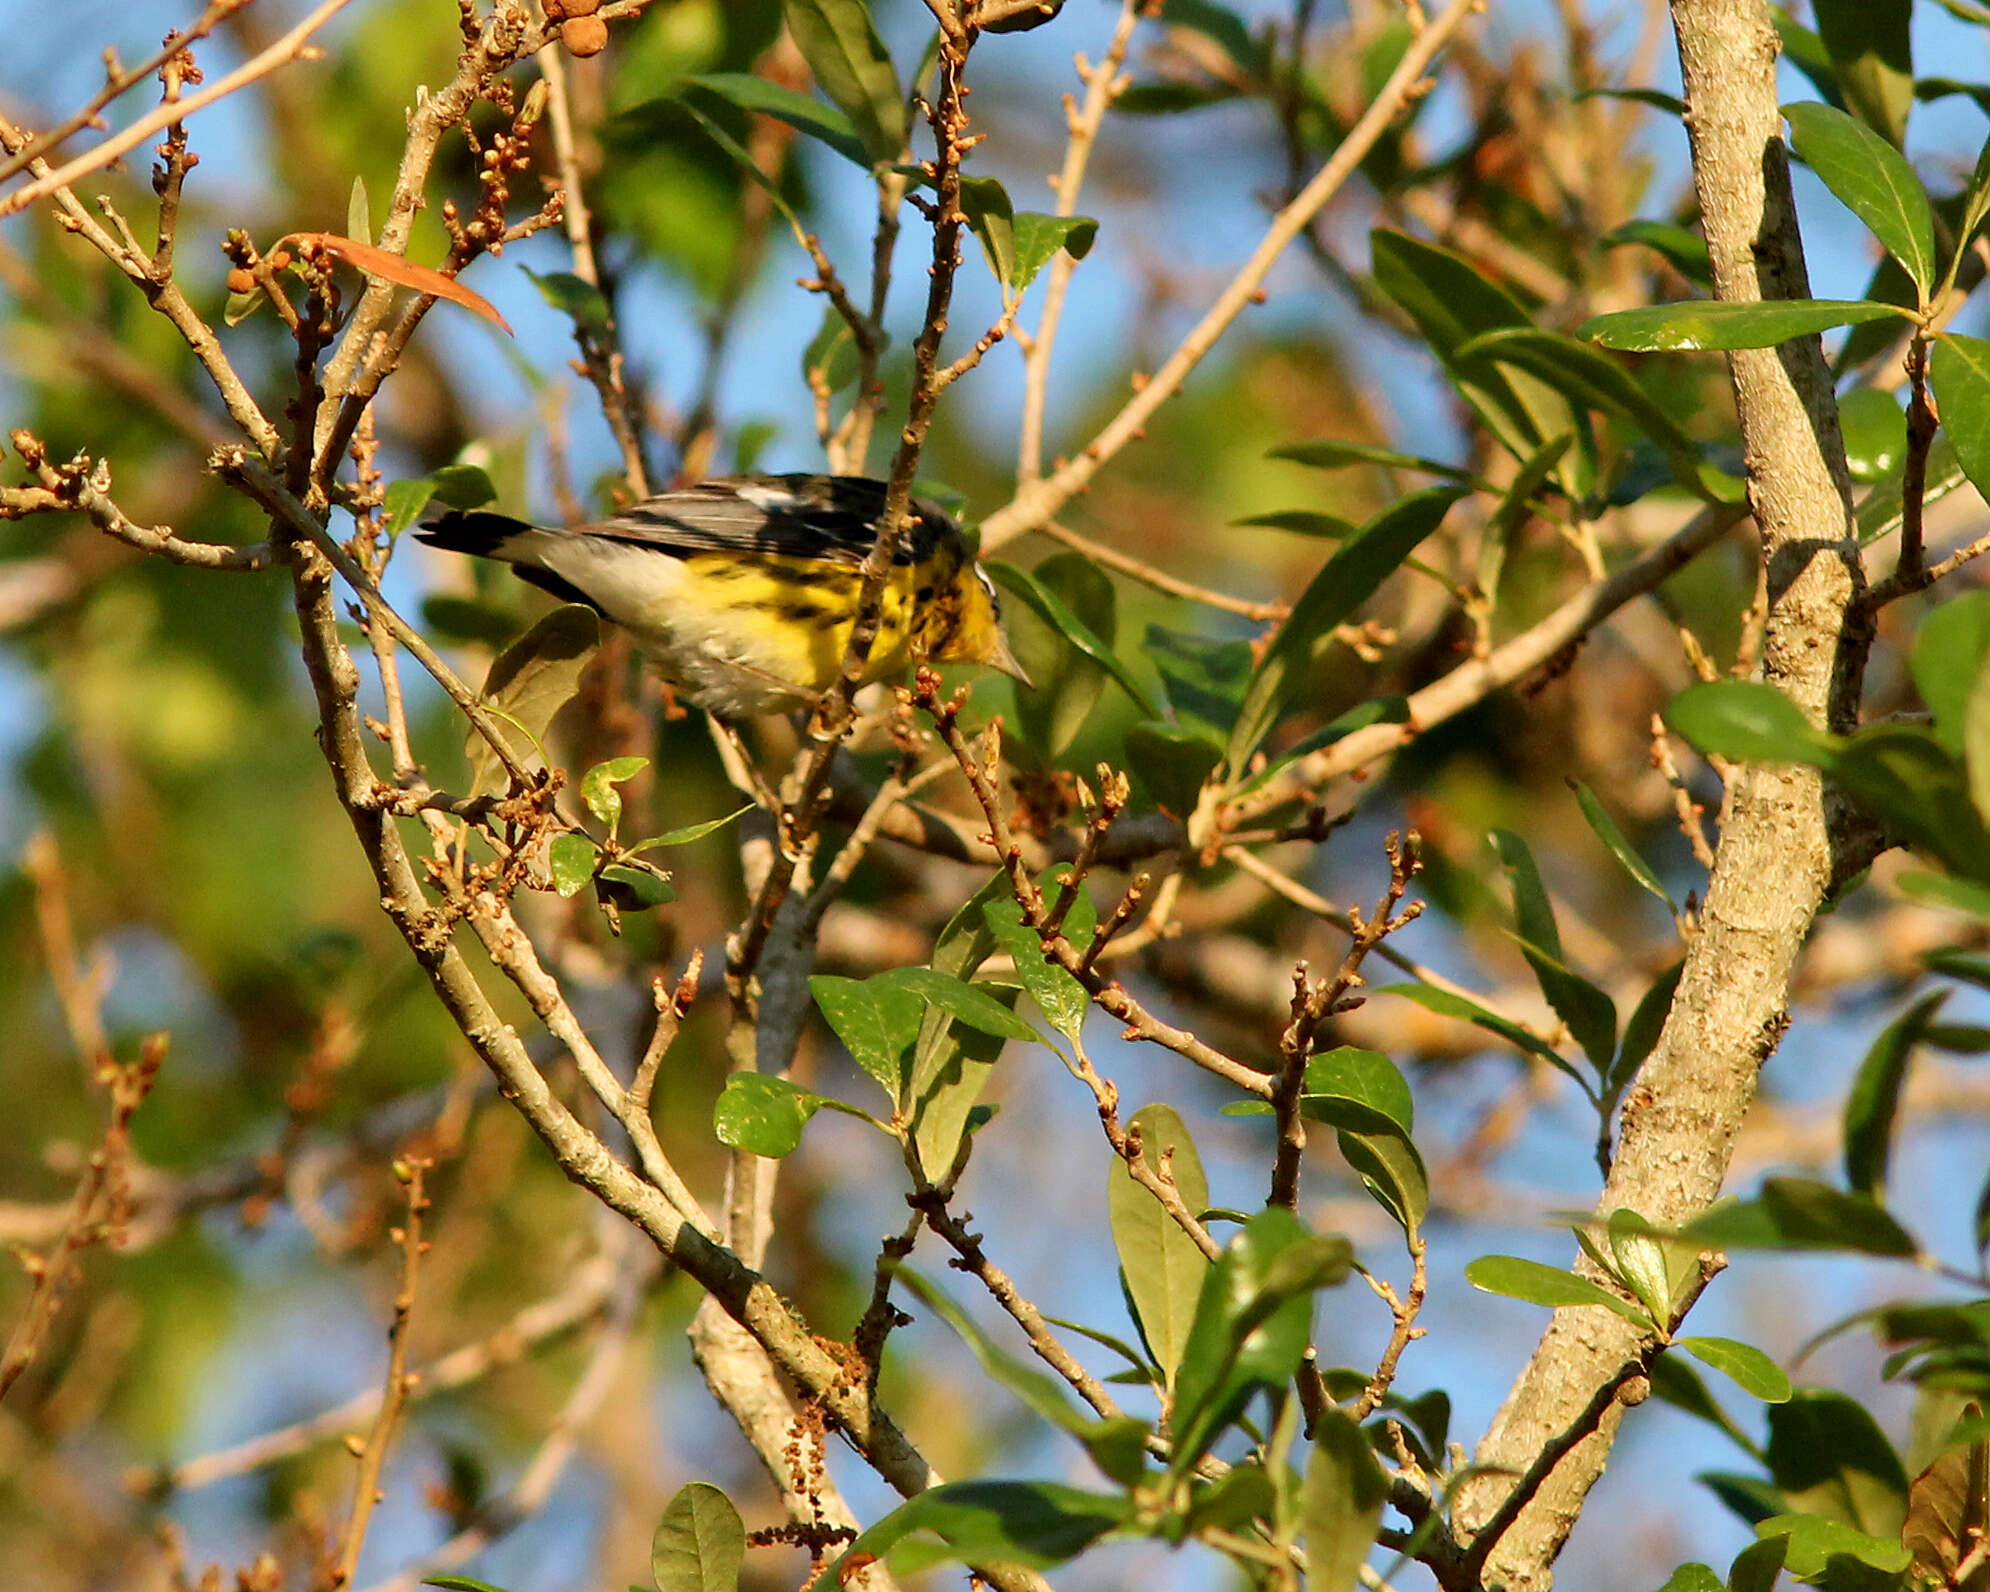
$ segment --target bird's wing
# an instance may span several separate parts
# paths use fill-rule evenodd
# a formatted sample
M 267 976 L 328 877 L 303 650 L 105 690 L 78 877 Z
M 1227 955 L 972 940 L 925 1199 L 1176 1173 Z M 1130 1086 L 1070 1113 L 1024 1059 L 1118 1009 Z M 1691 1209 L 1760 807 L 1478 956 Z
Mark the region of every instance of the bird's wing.
M 885 499 L 885 483 L 865 478 L 794 475 L 715 479 L 635 503 L 604 521 L 577 528 L 576 533 L 687 556 L 702 553 L 744 552 L 821 560 L 855 567 L 870 552 Z M 923 561 L 939 538 L 953 530 L 950 521 L 933 505 L 914 499 L 912 527 L 894 554 L 899 564 Z

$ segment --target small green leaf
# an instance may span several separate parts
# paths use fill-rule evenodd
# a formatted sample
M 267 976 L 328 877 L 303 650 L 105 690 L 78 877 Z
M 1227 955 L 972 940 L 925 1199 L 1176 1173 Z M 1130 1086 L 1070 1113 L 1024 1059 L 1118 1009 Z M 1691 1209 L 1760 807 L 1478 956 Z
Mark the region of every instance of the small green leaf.
M 749 803 L 719 818 L 676 828 L 644 839 L 627 848 L 630 853 L 687 845 L 703 839 L 725 827 L 754 809 L 755 804 Z
M 1510 831 L 1496 830 L 1490 838 L 1509 877 L 1522 952 L 1532 968 L 1544 996 L 1601 1075 L 1606 1075 L 1617 1050 L 1617 1019 L 1614 1003 L 1606 992 L 1567 968 L 1551 904 L 1529 848 L 1520 836 Z
M 1123 740 L 1127 766 L 1145 784 L 1161 808 L 1184 820 L 1193 812 L 1207 778 L 1223 760 L 1223 748 L 1203 734 L 1165 720 L 1149 720 L 1130 725 Z
M 1012 201 L 999 181 L 991 178 L 961 177 L 960 182 L 960 204 L 970 230 L 981 244 L 992 274 L 1005 289 L 1016 288 L 1016 231 Z
M 1339 548 L 1310 583 L 1272 639 L 1253 672 L 1228 743 L 1227 761 L 1232 771 L 1241 771 L 1292 699 L 1305 684 L 1311 662 L 1339 624 L 1349 618 L 1439 525 L 1463 492 L 1457 487 L 1442 487 L 1415 493 L 1386 508 Z
M 844 112 L 874 164 L 898 160 L 909 136 L 907 106 L 891 59 L 872 22 L 868 6 L 861 0 L 783 0 L 783 9 L 791 35 L 826 96 Z
M 1393 1217 L 1413 1245 L 1418 1239 L 1429 1208 L 1429 1178 L 1419 1151 L 1405 1132 L 1385 1122 L 1372 1132 L 1342 1127 L 1337 1134 L 1338 1148 L 1372 1197 Z M 1311 1111 L 1331 1119 L 1341 1102 L 1330 1096 L 1313 1099 Z
M 1325 540 L 1341 541 L 1354 534 L 1359 528 L 1356 523 L 1343 517 L 1322 512 L 1305 510 L 1270 511 L 1243 517 L 1230 522 L 1235 525 L 1271 528 Z
M 1702 753 L 1740 761 L 1796 763 L 1829 769 L 1836 764 L 1840 743 L 1838 739 L 1814 728 L 1800 709 L 1783 692 L 1765 682 L 1733 680 L 1695 685 L 1675 696 L 1664 711 L 1667 724 Z
M 1611 1068 L 1603 1099 L 1614 1104 L 1657 1044 L 1670 1011 L 1684 966 L 1683 960 L 1675 963 L 1652 983 L 1625 1025 L 1618 1055 Z
M 1023 923 L 1020 906 L 1014 900 L 989 902 L 984 909 L 990 929 L 1014 962 L 1018 979 L 1054 1029 L 1076 1042 L 1090 1008 L 1090 997 L 1082 984 L 1063 966 L 1049 960 L 1038 932 Z
M 1906 443 L 1906 420 L 1904 411 L 1890 394 L 1876 387 L 1859 387 L 1842 395 L 1838 402 L 1841 431 L 1844 438 L 1848 467 L 1855 482 L 1876 483 L 1893 474 L 1901 465 Z
M 1307 1466 L 1301 1501 L 1301 1527 L 1308 1553 L 1308 1592 L 1353 1592 L 1373 1544 L 1389 1491 L 1389 1483 L 1362 1428 L 1337 1408 L 1328 1407 L 1315 1424 L 1313 1449 Z
M 1653 1323 L 1644 1311 L 1600 1285 L 1566 1271 L 1520 1257 L 1492 1255 L 1479 1257 L 1466 1265 L 1465 1279 L 1480 1290 L 1551 1308 L 1595 1306 L 1607 1308 L 1646 1331 L 1653 1330 Z
M 1332 470 L 1359 464 L 1371 464 L 1394 469 L 1403 469 L 1465 484 L 1475 484 L 1475 479 L 1468 470 L 1431 459 L 1399 452 L 1382 446 L 1329 440 L 1282 445 L 1269 451 L 1267 457 L 1292 462 L 1313 468 Z
M 554 716 L 576 693 L 580 676 L 599 646 L 600 622 L 592 608 L 568 603 L 552 610 L 494 660 L 483 687 L 482 700 L 501 717 L 498 730 L 521 763 L 530 769 L 544 766 L 539 747 Z M 509 774 L 481 733 L 472 732 L 465 747 L 472 771 L 471 795 L 506 789 Z
M 728 1496 L 716 1486 L 696 1481 L 680 1489 L 667 1506 L 652 1541 L 652 1567 L 659 1592 L 733 1592 L 737 1588 L 746 1548 L 746 1535 L 739 1513 Z
M 641 756 L 626 756 L 604 761 L 588 769 L 580 782 L 581 795 L 590 812 L 613 832 L 619 823 L 623 805 L 621 795 L 614 787 L 618 784 L 633 779 L 649 766 L 649 759 Z
M 992 561 L 984 565 L 991 577 L 1025 604 L 1070 645 L 1103 666 L 1148 717 L 1159 718 L 1166 716 L 1115 653 L 1060 599 L 1025 570 L 1004 562 Z
M 549 846 L 549 867 L 556 892 L 564 898 L 573 896 L 592 879 L 599 851 L 594 842 L 582 834 L 567 832 L 554 837 Z
M 1666 1251 L 1666 1241 L 1646 1218 L 1627 1207 L 1611 1211 L 1606 1227 L 1611 1263 L 1606 1269 L 1613 1271 L 1641 1302 L 1652 1320 L 1668 1328 L 1672 1320 L 1673 1278 Z
M 1111 1230 L 1128 1295 L 1142 1333 L 1170 1388 L 1182 1361 L 1209 1260 L 1149 1189 L 1136 1182 L 1123 1160 L 1115 1156 L 1108 1177 L 1107 1203 Z M 1201 1162 L 1187 1126 L 1173 1107 L 1157 1103 L 1142 1107 L 1127 1124 L 1140 1132 L 1143 1162 L 1157 1172 L 1167 1165 L 1187 1209 L 1200 1213 L 1208 1204 L 1209 1190 Z
M 1047 763 L 1059 758 L 1090 724 L 1109 677 L 1103 666 L 1068 642 L 1060 630 L 1039 617 L 1034 610 L 1024 606 L 1008 615 L 1011 646 L 1034 686 L 1016 695 L 1016 724 L 1023 745 Z M 1055 553 L 1037 565 L 1033 573 L 1041 589 L 1057 599 L 1109 649 L 1117 640 L 1117 592 L 1109 575 L 1089 557 L 1073 551 Z
M 850 117 L 810 96 L 758 76 L 744 73 L 707 73 L 688 79 L 688 85 L 707 91 L 744 110 L 767 115 L 816 140 L 867 171 L 877 160 L 866 147 Z
M 443 467 L 433 472 L 428 479 L 432 485 L 434 497 L 454 508 L 472 511 L 496 500 L 498 493 L 489 473 L 480 466 L 472 464 L 456 464 Z
M 721 1144 L 771 1158 L 785 1157 L 798 1147 L 804 1126 L 825 1103 L 824 1098 L 781 1078 L 757 1072 L 731 1074 L 714 1107 L 714 1130 Z
M 1882 1201 L 1900 1095 L 1910 1055 L 1950 992 L 1938 989 L 1923 995 L 1898 1019 L 1879 1034 L 1862 1061 L 1846 1101 L 1844 1111 L 1845 1162 L 1848 1182 L 1853 1191 Z
M 1629 352 L 1712 351 L 1768 347 L 1840 326 L 1905 316 L 1901 308 L 1867 301 L 1793 300 L 1742 303 L 1708 300 L 1639 307 L 1594 317 L 1579 328 L 1578 335 L 1612 349 Z
M 933 968 L 904 968 L 874 976 L 876 980 L 894 988 L 910 992 L 969 1027 L 1002 1039 L 1041 1042 L 1040 1032 L 988 992 L 959 978 Z
M 1676 913 L 1677 909 L 1664 885 L 1655 872 L 1630 843 L 1594 793 L 1584 783 L 1571 778 L 1567 782 L 1590 828 L 1636 883 Z
M 1690 1562 L 1678 1567 L 1657 1592 L 1726 1592 L 1725 1583 L 1712 1568 L 1702 1563 Z
M 1658 251 L 1685 279 L 1711 290 L 1712 276 L 1709 252 L 1703 236 L 1687 228 L 1668 223 L 1641 219 L 1620 224 L 1597 241 L 1604 247 L 1639 245 Z
M 1055 1483 L 972 1479 L 927 1488 L 859 1534 L 815 1581 L 812 1592 L 824 1592 L 845 1585 L 845 1566 L 884 1557 L 893 1570 L 905 1575 L 946 1562 L 1017 1564 L 1036 1569 L 1048 1569 L 1077 1555 L 1107 1533 L 1130 1523 L 1131 1505 L 1126 1497 L 1094 1494 Z
M 675 900 L 675 892 L 662 870 L 622 863 L 612 863 L 602 868 L 596 878 L 597 899 L 622 911 L 638 911 L 647 910 Z
M 1082 260 L 1090 251 L 1097 237 L 1098 223 L 1094 218 L 1078 216 L 1059 216 L 1027 211 L 1014 214 L 1011 220 L 1013 245 L 1012 285 L 1018 293 L 1025 290 L 1061 248 L 1074 260 Z
M 1833 76 L 1848 106 L 1897 148 L 1903 144 L 1915 86 L 1911 49 L 1910 24 L 1912 0 L 1812 0 L 1819 38 L 1828 56 Z
M 905 1057 L 918 1038 L 927 1005 L 915 992 L 874 978 L 861 981 L 838 976 L 818 975 L 809 977 L 809 986 L 818 1008 L 858 1065 L 884 1088 L 895 1104 L 903 1098 Z
M 390 539 L 397 537 L 415 522 L 434 494 L 434 482 L 426 476 L 395 481 L 386 486 L 383 496 L 383 528 Z
M 1769 1355 L 1752 1345 L 1722 1337 L 1690 1336 L 1675 1339 L 1672 1345 L 1726 1375 L 1745 1391 L 1765 1402 L 1775 1404 L 1788 1402 L 1794 1391 L 1788 1377 Z
M 1440 1014 L 1469 1022 L 1506 1040 L 1525 1052 L 1538 1056 L 1569 1076 L 1593 1099 L 1594 1091 L 1588 1079 L 1544 1040 L 1469 998 L 1450 991 L 1416 983 L 1402 983 L 1379 987 L 1373 993 L 1399 995 Z
M 1943 423 L 1964 473 L 1980 493 L 1990 492 L 1990 341 L 1946 333 L 1935 342 L 1931 363 L 1931 380 Z
M 1845 1559 L 1894 1576 L 1906 1570 L 1913 1560 L 1910 1551 L 1896 1539 L 1864 1532 L 1849 1524 L 1811 1514 L 1783 1514 L 1760 1521 L 1755 1528 L 1759 1537 L 1784 1537 L 1787 1541 L 1785 1568 L 1792 1577 L 1814 1582 Z
M 597 339 L 605 338 L 612 331 L 613 317 L 609 303 L 600 289 L 577 275 L 566 272 L 537 273 L 526 267 L 521 267 L 548 305 L 568 316 L 578 331 Z
M 363 243 L 373 243 L 373 238 L 368 193 L 363 177 L 355 174 L 349 194 L 345 236 Z
M 1754 1201 L 1723 1200 L 1680 1230 L 1684 1239 L 1708 1247 L 1784 1250 L 1832 1250 L 1906 1258 L 1920 1253 L 1917 1242 L 1883 1207 L 1865 1195 L 1841 1191 L 1814 1180 L 1782 1177 L 1767 1179 Z
M 1978 590 L 1952 596 L 1926 615 L 1914 639 L 1910 668 L 1923 702 L 1933 717 L 1936 737 L 1955 755 L 1965 754 L 1965 732 L 1972 696 L 1986 665 L 1990 665 L 1990 591 Z
M 1921 305 L 1926 305 L 1937 270 L 1933 211 L 1923 187 L 1899 149 L 1861 120 L 1817 102 L 1799 102 L 1782 107 L 1795 148 L 1837 198 L 1859 218 L 1914 281 Z
M 505 1589 L 480 1579 L 449 1573 L 440 1573 L 423 1578 L 422 1585 L 447 1589 L 451 1592 L 505 1592 Z
M 1313 1291 L 1343 1281 L 1352 1266 L 1352 1249 L 1344 1238 L 1313 1235 L 1288 1209 L 1271 1206 L 1253 1216 L 1204 1277 L 1174 1389 L 1172 1475 L 1187 1476 L 1257 1392 L 1284 1388 L 1298 1369 L 1310 1337 Z

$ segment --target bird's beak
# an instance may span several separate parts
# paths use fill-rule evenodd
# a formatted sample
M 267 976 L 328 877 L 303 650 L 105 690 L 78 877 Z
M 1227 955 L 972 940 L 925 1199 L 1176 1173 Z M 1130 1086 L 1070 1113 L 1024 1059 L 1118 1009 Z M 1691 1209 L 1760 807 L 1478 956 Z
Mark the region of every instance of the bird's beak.
M 1029 675 L 1014 655 L 1005 635 L 998 631 L 993 652 L 983 661 L 989 666 L 1011 677 L 1027 688 L 1034 689 L 1034 684 Z

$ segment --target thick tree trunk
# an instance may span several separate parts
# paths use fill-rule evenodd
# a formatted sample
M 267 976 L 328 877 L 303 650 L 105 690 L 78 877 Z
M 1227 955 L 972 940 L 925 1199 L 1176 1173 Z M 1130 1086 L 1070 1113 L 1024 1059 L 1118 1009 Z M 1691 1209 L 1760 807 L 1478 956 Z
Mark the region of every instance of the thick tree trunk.
M 1801 768 L 1748 766 L 1731 779 L 1704 911 L 1664 1033 L 1626 1101 L 1618 1155 L 1598 1211 L 1630 1207 L 1665 1225 L 1687 1220 L 1718 1196 L 1738 1127 L 1785 1024 L 1788 980 L 1798 949 L 1834 873 L 1832 836 L 1820 777 Z M 1762 671 L 1818 724 L 1842 724 L 1855 714 L 1865 635 L 1852 610 L 1863 580 L 1849 518 L 1849 488 L 1831 381 L 1816 337 L 1729 356 L 1754 513 L 1760 527 L 1771 600 Z M 1734 302 L 1809 296 L 1791 193 L 1776 94 L 1777 41 L 1766 0 L 1673 0 L 1698 194 L 1719 297 Z M 1635 1355 L 1639 1336 L 1629 1324 L 1601 1309 L 1559 1311 L 1478 1450 L 1477 1462 L 1510 1472 L 1468 1488 L 1457 1509 L 1462 1531 L 1483 1529 L 1544 1444 L 1573 1425 Z M 1486 1558 L 1485 1585 L 1535 1592 L 1552 1584 L 1551 1568 L 1607 1459 L 1624 1407 L 1613 1403 L 1595 1429 L 1550 1474 Z

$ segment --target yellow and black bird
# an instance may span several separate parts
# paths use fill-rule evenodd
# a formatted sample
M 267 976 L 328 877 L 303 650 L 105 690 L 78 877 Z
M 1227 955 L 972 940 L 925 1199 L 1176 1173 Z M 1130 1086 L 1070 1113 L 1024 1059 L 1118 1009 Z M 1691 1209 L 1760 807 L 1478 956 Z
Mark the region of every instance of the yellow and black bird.
M 583 603 L 625 628 L 689 704 L 729 719 L 789 709 L 819 698 L 839 672 L 857 616 L 862 563 L 874 544 L 887 493 L 884 483 L 868 478 L 791 474 L 713 479 L 643 500 L 599 522 L 572 528 L 541 527 L 485 511 L 448 511 L 416 529 L 431 546 L 508 562 L 522 578 L 565 599 Z M 955 521 L 932 502 L 914 497 L 882 594 L 879 630 L 863 673 L 863 683 L 889 678 L 915 661 L 981 663 L 1029 683 L 1003 636 L 996 590 Z

